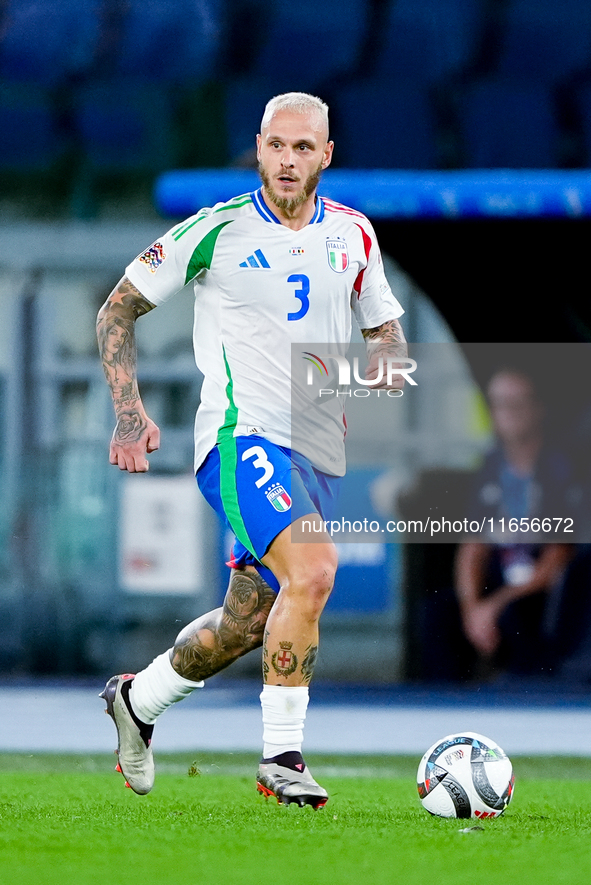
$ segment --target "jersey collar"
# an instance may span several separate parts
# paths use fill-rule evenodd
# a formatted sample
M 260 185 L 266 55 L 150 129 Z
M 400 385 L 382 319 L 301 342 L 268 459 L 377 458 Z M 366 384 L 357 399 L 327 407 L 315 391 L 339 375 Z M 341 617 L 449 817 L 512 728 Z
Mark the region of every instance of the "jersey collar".
M 251 193 L 252 200 L 255 207 L 264 220 L 271 223 L 281 224 L 281 222 L 268 207 L 263 198 L 262 193 L 262 187 L 256 191 Z M 310 224 L 320 223 L 323 220 L 325 211 L 324 202 L 321 197 L 317 196 L 314 213 L 309 223 Z

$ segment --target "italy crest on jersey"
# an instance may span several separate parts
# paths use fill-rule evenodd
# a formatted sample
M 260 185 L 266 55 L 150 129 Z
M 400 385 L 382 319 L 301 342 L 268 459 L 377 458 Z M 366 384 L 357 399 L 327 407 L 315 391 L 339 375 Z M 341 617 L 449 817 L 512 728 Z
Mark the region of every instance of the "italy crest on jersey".
M 326 245 L 328 257 L 328 261 L 331 269 L 337 273 L 342 273 L 346 271 L 349 265 L 349 258 L 347 245 L 344 240 L 337 239 L 335 240 L 327 240 Z
M 292 502 L 289 495 L 282 485 L 278 484 L 274 484 L 271 488 L 267 489 L 265 493 L 268 500 L 278 512 L 284 512 L 290 509 Z

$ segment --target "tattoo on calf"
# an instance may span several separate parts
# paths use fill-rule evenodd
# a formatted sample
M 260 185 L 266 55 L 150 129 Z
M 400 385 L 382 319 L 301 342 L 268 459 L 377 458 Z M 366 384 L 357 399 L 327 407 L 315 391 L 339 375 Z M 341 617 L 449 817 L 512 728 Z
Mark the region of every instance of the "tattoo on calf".
M 231 577 L 229 587 L 222 607 L 201 617 L 187 626 L 178 636 L 173 651 L 172 664 L 177 673 L 190 680 L 199 681 L 215 674 L 249 651 L 262 645 L 264 628 L 270 611 L 277 595 L 256 572 L 234 570 Z
M 279 641 L 280 650 L 272 655 L 271 663 L 278 676 L 282 676 L 286 678 L 296 670 L 298 665 L 298 659 L 292 650 L 293 643 L 286 641 Z
M 318 646 L 309 646 L 307 650 L 301 667 L 303 680 L 306 684 L 310 683 L 315 667 L 318 655 Z
M 266 682 L 270 671 L 268 660 L 268 655 L 267 642 L 269 635 L 269 631 L 265 629 L 264 633 L 262 665 L 263 677 L 264 682 Z

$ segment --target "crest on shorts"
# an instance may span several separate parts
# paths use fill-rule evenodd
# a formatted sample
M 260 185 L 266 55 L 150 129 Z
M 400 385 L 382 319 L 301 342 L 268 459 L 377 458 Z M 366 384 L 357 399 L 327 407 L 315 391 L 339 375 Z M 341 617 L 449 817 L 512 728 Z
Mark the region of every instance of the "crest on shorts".
M 156 242 L 147 250 L 139 256 L 139 261 L 147 265 L 150 272 L 155 273 L 158 267 L 162 264 L 166 257 L 162 244 L 160 242 Z
M 267 499 L 277 511 L 284 512 L 290 509 L 292 502 L 290 496 L 281 484 L 275 484 L 265 491 Z
M 349 265 L 349 261 L 348 248 L 345 240 L 337 239 L 331 240 L 327 240 L 326 245 L 329 265 L 334 272 L 338 273 L 342 273 L 346 271 Z

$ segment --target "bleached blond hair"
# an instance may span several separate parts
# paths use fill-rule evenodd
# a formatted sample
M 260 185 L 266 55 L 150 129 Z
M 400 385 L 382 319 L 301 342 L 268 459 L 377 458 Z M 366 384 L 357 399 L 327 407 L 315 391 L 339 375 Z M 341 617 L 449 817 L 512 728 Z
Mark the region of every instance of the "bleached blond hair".
M 261 131 L 270 121 L 276 112 L 285 110 L 302 114 L 312 113 L 316 115 L 328 132 L 328 108 L 327 104 L 317 97 L 306 93 L 298 92 L 291 92 L 278 95 L 272 98 L 267 104 L 265 108 L 261 123 Z

